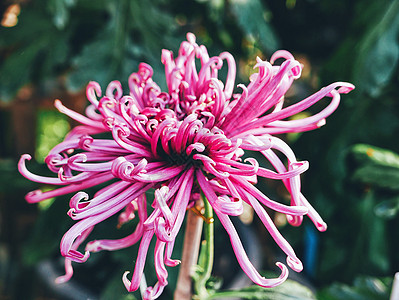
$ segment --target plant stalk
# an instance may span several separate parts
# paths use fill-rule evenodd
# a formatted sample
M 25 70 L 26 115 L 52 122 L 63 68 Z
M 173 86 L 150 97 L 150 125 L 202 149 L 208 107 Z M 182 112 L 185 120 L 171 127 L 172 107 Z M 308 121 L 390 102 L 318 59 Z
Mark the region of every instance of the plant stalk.
M 214 257 L 214 225 L 213 212 L 212 208 L 207 199 L 203 195 L 204 208 L 204 212 L 203 216 L 204 222 L 204 235 L 205 239 L 202 243 L 200 256 L 198 264 L 196 277 L 195 279 L 194 286 L 196 294 L 196 299 L 208 299 L 209 294 L 206 288 L 206 284 L 211 275 L 213 267 Z
M 195 266 L 197 265 L 199 249 L 201 238 L 203 222 L 202 218 L 200 216 L 190 209 L 187 213 L 187 218 L 186 229 L 184 239 L 183 250 L 179 275 L 178 277 L 176 289 L 174 295 L 174 300 L 192 300 L 192 278 L 194 274 L 195 270 Z

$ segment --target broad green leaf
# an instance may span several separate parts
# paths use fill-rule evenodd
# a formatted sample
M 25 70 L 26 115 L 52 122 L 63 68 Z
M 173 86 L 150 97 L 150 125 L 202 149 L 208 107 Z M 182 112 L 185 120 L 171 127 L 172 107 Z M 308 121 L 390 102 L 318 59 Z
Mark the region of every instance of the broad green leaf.
M 369 234 L 368 244 L 369 252 L 369 258 L 371 263 L 376 270 L 380 270 L 385 273 L 389 272 L 390 262 L 388 252 L 388 247 L 386 239 L 388 238 L 386 227 L 386 222 L 382 219 L 374 216 L 369 219 L 370 223 L 369 225 L 370 229 Z
M 72 70 L 67 77 L 67 87 L 73 91 L 79 90 L 92 80 L 99 82 L 104 88 L 111 80 L 120 80 L 124 87 L 130 74 L 137 71 L 137 67 L 140 62 L 145 62 L 151 64 L 154 70 L 154 79 L 157 80 L 158 71 L 162 71 L 160 58 L 161 50 L 168 39 L 170 33 L 174 27 L 173 21 L 168 14 L 162 13 L 156 5 L 137 1 L 128 1 L 124 0 L 110 3 L 105 7 L 109 16 L 109 20 L 106 27 L 100 31 L 93 41 L 85 44 L 81 52 L 72 61 L 73 66 Z
M 399 169 L 380 165 L 367 165 L 356 169 L 352 177 L 353 180 L 368 184 L 375 185 L 373 186 L 394 190 L 399 190 Z
M 399 190 L 399 155 L 391 151 L 369 145 L 359 144 L 354 146 L 351 150 L 352 155 L 359 165 L 353 173 L 352 178 L 353 180 L 373 185 L 377 187 L 395 190 Z
M 267 18 L 268 13 L 270 13 L 264 6 L 261 1 L 257 0 L 231 0 L 230 3 L 233 12 L 237 20 L 239 25 L 242 29 L 245 34 L 251 39 L 259 41 L 262 46 L 268 51 L 273 52 L 279 47 L 279 41 L 273 30 L 271 25 Z
M 30 81 L 31 73 L 33 69 L 34 61 L 37 56 L 44 46 L 40 41 L 36 43 L 18 50 L 11 54 L 8 58 L 0 68 L 0 99 L 3 101 L 7 101 L 14 97 L 18 89 Z
M 312 291 L 307 287 L 295 281 L 291 280 L 287 280 L 287 281 L 280 285 L 276 287 L 272 288 L 265 288 L 255 285 L 245 288 L 239 290 L 229 291 L 225 291 L 217 292 L 213 295 L 212 295 L 207 299 L 220 299 L 218 298 L 228 299 L 229 297 L 234 298 L 246 299 L 255 300 L 271 300 L 269 299 L 278 300 L 307 300 L 316 299 Z
M 346 269 L 350 271 L 356 269 L 357 272 L 363 272 L 367 273 L 371 270 L 377 270 L 380 272 L 388 272 L 390 264 L 390 259 L 388 255 L 388 246 L 386 240 L 388 236 L 386 222 L 374 214 L 374 208 L 378 200 L 375 190 L 370 190 L 366 193 L 365 193 L 363 198 L 360 198 L 356 204 L 357 209 L 355 211 L 358 217 L 356 226 L 357 230 L 354 236 L 354 243 L 351 249 L 348 249 L 350 257 L 346 266 Z
M 399 211 L 399 196 L 392 199 L 386 200 L 385 200 L 380 203 L 375 207 L 374 211 L 377 216 L 387 220 L 392 219 L 398 215 Z
M 119 80 L 122 78 L 117 74 L 118 66 L 118 61 L 115 60 L 113 56 L 113 51 L 114 47 L 112 32 L 108 31 L 101 34 L 101 38 L 91 43 L 85 45 L 80 55 L 75 57 L 72 63 L 73 70 L 68 74 L 66 83 L 69 90 L 76 92 L 85 86 L 91 80 L 99 82 L 101 86 L 106 87 L 107 83 L 113 80 Z M 108 37 L 105 40 L 104 37 Z
M 399 44 L 398 40 L 399 34 L 399 1 L 395 0 L 388 5 L 381 18 L 377 19 L 377 23 L 372 26 L 358 46 L 358 55 L 354 65 L 354 77 L 357 87 L 374 97 L 380 95 L 383 89 L 389 81 L 397 67 L 399 56 Z
M 47 6 L 48 4 L 48 9 L 51 14 L 53 17 L 53 21 L 55 26 L 59 29 L 63 29 L 67 25 L 69 18 L 69 10 L 76 2 L 76 0 L 49 0 Z
M 0 98 L 3 102 L 11 100 L 22 86 L 29 83 L 42 83 L 47 79 L 53 77 L 65 62 L 71 45 L 68 43 L 69 31 L 59 31 L 52 23 L 44 12 L 38 8 L 33 7 L 29 10 L 22 10 L 17 26 L 10 28 L 0 28 L 0 46 L 8 54 L 5 60 L 0 63 Z
M 334 283 L 329 287 L 322 290 L 318 293 L 318 299 L 329 300 L 343 300 L 341 299 L 350 300 L 384 300 L 389 299 L 390 290 L 391 290 L 392 279 L 390 278 L 359 277 L 355 279 L 354 284 L 351 286 L 339 283 Z
M 399 168 L 399 155 L 389 150 L 369 145 L 365 144 L 358 144 L 352 147 L 351 152 L 354 156 L 357 161 L 362 164 L 377 164 L 383 166 L 394 167 Z

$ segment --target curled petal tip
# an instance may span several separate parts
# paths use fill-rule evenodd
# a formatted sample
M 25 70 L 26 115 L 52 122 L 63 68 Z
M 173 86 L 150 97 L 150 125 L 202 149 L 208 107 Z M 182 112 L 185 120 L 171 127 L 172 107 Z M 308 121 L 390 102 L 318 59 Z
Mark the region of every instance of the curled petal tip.
M 76 250 L 70 249 L 67 254 L 62 253 L 63 252 L 61 248 L 61 253 L 61 254 L 65 257 L 73 261 L 81 263 L 87 261 L 90 255 L 90 253 L 89 251 L 85 251 L 85 255 L 80 252 Z
M 65 114 L 68 110 L 62 103 L 59 99 L 57 99 L 54 101 L 54 105 L 58 111 Z
M 297 272 L 301 272 L 303 269 L 303 265 L 301 261 L 297 258 L 296 257 L 294 258 L 288 256 L 287 259 L 287 263 L 291 269 L 292 269 Z
M 317 127 L 321 127 L 325 125 L 326 123 L 326 119 L 321 119 L 321 120 L 317 122 Z
M 32 191 L 27 194 L 26 193 L 25 200 L 29 203 L 37 203 L 40 198 L 40 196 L 43 192 L 39 189 Z
M 67 213 L 67 215 L 73 219 L 74 217 L 74 213 L 75 215 L 76 211 L 74 208 L 70 208 Z
M 299 216 L 303 216 L 308 214 L 309 213 L 309 209 L 305 206 L 299 205 L 297 206 L 291 206 L 291 208 L 295 208 L 295 209 L 297 213 L 296 215 Z M 291 215 L 287 215 L 287 220 L 289 220 L 293 217 Z
M 101 243 L 99 241 L 95 240 L 94 241 L 90 241 L 89 244 L 88 242 L 85 248 L 85 251 L 92 252 L 98 252 L 102 250 L 101 245 Z
M 32 159 L 31 155 L 27 154 L 23 154 L 22 156 L 21 154 L 20 163 L 21 163 L 26 160 L 31 160 Z
M 153 293 L 153 289 L 152 287 L 148 287 L 145 291 L 143 295 L 143 300 L 151 300 L 153 299 L 152 295 Z
M 349 83 L 345 83 L 345 85 L 340 87 L 338 90 L 339 94 L 340 93 L 346 94 L 350 92 L 354 89 L 355 89 L 355 86 L 353 84 Z
M 124 284 L 126 289 L 130 292 L 131 292 L 130 288 L 131 284 L 131 282 L 127 277 L 127 275 L 131 272 L 129 271 L 125 271 L 122 277 L 122 280 Z
M 283 58 L 287 60 L 290 59 L 294 59 L 294 57 L 289 51 L 285 50 L 279 50 L 275 52 L 270 59 L 270 63 L 274 64 L 275 61 L 280 58 Z
M 257 62 L 254 66 L 253 69 L 260 68 L 265 66 L 269 64 L 268 62 L 261 60 L 258 56 L 257 58 Z
M 284 264 L 280 262 L 276 262 L 276 266 L 280 268 L 281 272 L 280 277 L 279 275 L 280 281 L 270 287 L 272 287 L 276 286 L 282 283 L 288 278 L 288 273 L 289 275 L 288 269 Z
M 81 204 L 81 201 L 85 201 L 89 199 L 89 195 L 87 193 L 83 192 L 77 192 L 70 200 L 69 205 L 71 209 L 74 209 L 74 211 L 79 210 L 79 204 Z M 87 204 L 83 206 L 86 207 L 88 203 Z
M 186 37 L 189 42 L 193 44 L 196 42 L 196 38 L 194 34 L 190 32 L 188 33 L 187 33 Z
M 316 224 L 316 228 L 321 232 L 323 232 L 327 230 L 327 224 L 324 222 L 319 222 Z
M 57 284 L 61 284 L 66 282 L 70 280 L 70 276 L 64 275 L 62 276 L 60 276 L 55 279 L 55 283 Z
M 94 81 L 90 81 L 87 86 L 87 94 L 91 95 L 90 96 L 95 94 L 92 94 L 94 91 L 98 97 L 100 97 L 102 92 L 101 89 L 101 87 L 98 82 Z
M 287 220 L 289 224 L 295 227 L 297 227 L 301 225 L 303 220 L 303 218 L 304 217 L 300 216 L 287 215 Z
M 169 266 L 170 267 L 174 267 L 180 264 L 181 262 L 180 260 L 174 259 L 169 259 L 165 260 L 165 265 Z
M 75 163 L 83 163 L 87 161 L 87 155 L 83 153 L 80 153 L 76 154 L 68 159 L 68 163 L 72 164 Z

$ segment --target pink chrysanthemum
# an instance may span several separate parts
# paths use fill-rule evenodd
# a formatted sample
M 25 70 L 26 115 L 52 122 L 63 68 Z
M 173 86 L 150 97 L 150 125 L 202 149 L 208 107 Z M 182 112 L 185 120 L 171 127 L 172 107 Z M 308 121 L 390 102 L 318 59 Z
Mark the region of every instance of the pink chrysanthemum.
M 284 264 L 276 263 L 282 272 L 278 278 L 266 279 L 257 272 L 249 260 L 230 218 L 242 214 L 244 201 L 252 207 L 275 241 L 286 254 L 288 266 L 296 271 L 302 271 L 302 264 L 289 244 L 278 231 L 264 207 L 286 214 L 289 224 L 299 226 L 307 214 L 320 231 L 326 230 L 326 225 L 300 191 L 300 175 L 309 167 L 307 162 L 298 162 L 291 148 L 274 134 L 308 131 L 320 127 L 339 104 L 341 93 L 347 93 L 355 87 L 351 84 L 337 81 L 296 104 L 284 107 L 284 96 L 294 80 L 300 77 L 302 66 L 288 51 L 277 51 L 268 63 L 258 58 L 255 67 L 259 71 L 252 75 L 248 86 L 240 84 L 241 93 L 233 94 L 236 67 L 233 57 L 227 52 L 210 58 L 205 47 L 197 45 L 193 34 L 187 34 L 187 40 L 181 44 L 178 56 L 175 60 L 171 51 L 163 50 L 162 55 L 168 92 L 162 92 L 152 78 L 153 71 L 149 65 L 141 63 L 138 71 L 129 77 L 130 94 L 124 96 L 120 82 L 114 81 L 109 84 L 103 97 L 99 84 L 91 81 L 87 88 L 87 97 L 90 103 L 84 116 L 64 107 L 59 100 L 54 101 L 57 109 L 82 124 L 74 128 L 61 143 L 52 149 L 45 160 L 50 170 L 58 174 L 54 179 L 31 174 L 24 163 L 32 157 L 22 154 L 18 170 L 29 180 L 62 187 L 46 192 L 34 191 L 25 196 L 28 202 L 33 203 L 57 196 L 72 193 L 68 215 L 78 222 L 65 233 L 60 246 L 62 255 L 66 258 L 66 275 L 59 278 L 59 283 L 72 277 L 71 261 L 85 262 L 93 251 L 124 249 L 140 241 L 140 247 L 131 281 L 124 273 L 123 281 L 128 291 L 139 289 L 150 241 L 155 238 L 155 266 L 158 282 L 144 294 L 147 299 L 156 299 L 167 284 L 167 267 L 177 266 L 180 262 L 171 258 L 175 239 L 180 230 L 187 209 L 194 206 L 201 192 L 205 195 L 228 234 L 239 264 L 254 283 L 264 287 L 273 287 L 287 279 L 288 271 Z M 87 244 L 84 254 L 77 249 L 89 235 L 95 225 L 118 213 L 120 225 L 138 216 L 139 220 L 134 232 L 122 239 L 92 241 Z M 286 205 L 269 198 L 254 186 L 258 176 L 282 181 L 291 196 L 291 205 Z M 318 114 L 299 120 L 286 119 L 302 111 L 325 97 L 331 98 L 330 103 Z M 274 169 L 263 167 L 253 157 L 242 160 L 245 150 L 258 151 Z M 145 191 L 154 190 L 155 198 L 152 211 L 148 212 Z M 217 77 L 224 61 L 228 62 L 228 74 L 224 83 Z M 98 190 L 91 199 L 83 190 L 105 183 L 109 185 Z M 110 139 L 96 138 L 97 133 L 110 133 Z M 281 58 L 285 61 L 280 65 L 273 65 L 274 61 Z M 198 59 L 201 67 L 197 71 Z

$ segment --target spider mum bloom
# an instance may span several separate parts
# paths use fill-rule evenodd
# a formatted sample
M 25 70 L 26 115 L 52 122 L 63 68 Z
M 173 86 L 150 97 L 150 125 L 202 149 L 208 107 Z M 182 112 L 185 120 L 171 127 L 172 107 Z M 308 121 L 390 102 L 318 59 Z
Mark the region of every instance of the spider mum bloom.
M 288 276 L 288 268 L 279 261 L 280 277 L 270 279 L 262 277 L 250 262 L 230 218 L 242 214 L 244 201 L 251 206 L 278 245 L 287 254 L 287 265 L 296 272 L 302 271 L 302 264 L 291 247 L 274 225 L 265 207 L 286 215 L 289 223 L 295 226 L 300 225 L 304 215 L 308 215 L 319 231 L 325 231 L 326 225 L 301 192 L 300 176 L 308 167 L 308 161 L 298 161 L 289 146 L 275 134 L 308 131 L 322 126 L 326 119 L 338 106 L 341 93 L 349 93 L 355 86 L 344 82 L 333 83 L 305 99 L 289 106 L 284 106 L 284 96 L 294 80 L 300 77 L 302 66 L 288 51 L 277 51 L 268 62 L 258 58 L 255 67 L 258 71 L 251 76 L 249 86 L 239 85 L 241 93 L 233 93 L 236 69 L 232 55 L 226 52 L 209 58 L 206 47 L 197 45 L 194 34 L 188 34 L 175 59 L 171 51 L 163 50 L 162 55 L 168 91 L 164 93 L 152 79 L 153 71 L 149 65 L 141 63 L 138 71 L 129 77 L 129 95 L 124 95 L 120 82 L 114 81 L 109 84 L 103 96 L 101 88 L 97 82 L 89 82 L 86 92 L 89 103 L 84 116 L 65 107 L 58 99 L 54 102 L 58 110 L 81 123 L 68 134 L 64 141 L 53 148 L 45 159 L 48 168 L 59 176 L 49 178 L 33 174 L 26 167 L 26 161 L 32 157 L 23 154 L 18 164 L 20 173 L 32 181 L 60 186 L 54 190 L 43 192 L 38 190 L 28 193 L 25 199 L 32 204 L 56 196 L 72 193 L 68 215 L 77 222 L 64 234 L 60 245 L 61 253 L 65 258 L 66 275 L 58 278 L 58 282 L 66 281 L 73 275 L 71 261 L 82 262 L 87 260 L 92 252 L 125 248 L 139 242 L 140 246 L 132 277 L 126 271 L 122 278 L 128 291 L 136 291 L 139 287 L 150 243 L 155 238 L 155 266 L 158 282 L 145 290 L 144 299 L 156 299 L 167 284 L 168 273 L 166 268 L 178 265 L 180 261 L 172 258 L 175 239 L 181 228 L 187 209 L 193 207 L 203 192 L 230 237 L 230 241 L 240 266 L 253 282 L 264 287 L 273 287 L 283 282 Z M 87 242 L 84 252 L 78 250 L 96 224 L 118 213 L 120 225 L 135 218 L 139 219 L 134 232 L 124 238 L 113 240 L 106 239 Z M 291 197 L 291 204 L 284 204 L 269 198 L 254 186 L 259 177 L 282 181 Z M 329 104 L 320 112 L 304 119 L 292 120 L 287 118 L 305 110 L 323 98 L 329 99 Z M 261 165 L 253 158 L 242 159 L 245 151 L 258 151 L 268 163 L 267 167 Z M 147 212 L 147 201 L 145 193 L 153 190 L 154 198 L 151 211 Z M 223 82 L 218 75 L 223 64 L 227 65 L 227 77 Z M 84 190 L 99 185 L 98 191 L 91 197 Z M 108 133 L 109 138 L 98 138 L 99 133 Z M 281 65 L 272 65 L 278 59 L 284 60 Z

